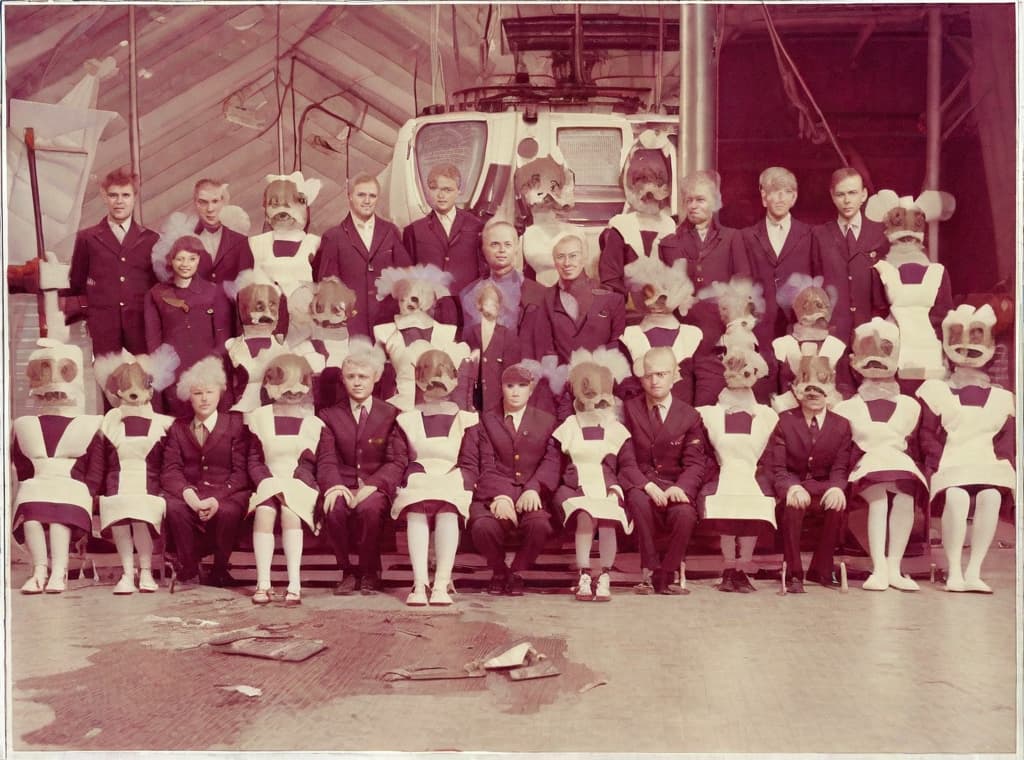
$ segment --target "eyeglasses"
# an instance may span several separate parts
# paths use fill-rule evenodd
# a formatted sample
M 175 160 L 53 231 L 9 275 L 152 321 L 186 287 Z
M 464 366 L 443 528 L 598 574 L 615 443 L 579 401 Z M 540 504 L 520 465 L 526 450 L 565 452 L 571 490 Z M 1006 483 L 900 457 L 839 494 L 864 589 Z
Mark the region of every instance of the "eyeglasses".
M 555 262 L 576 262 L 582 259 L 582 252 L 576 251 L 571 251 L 569 252 L 561 252 L 555 253 L 553 257 Z

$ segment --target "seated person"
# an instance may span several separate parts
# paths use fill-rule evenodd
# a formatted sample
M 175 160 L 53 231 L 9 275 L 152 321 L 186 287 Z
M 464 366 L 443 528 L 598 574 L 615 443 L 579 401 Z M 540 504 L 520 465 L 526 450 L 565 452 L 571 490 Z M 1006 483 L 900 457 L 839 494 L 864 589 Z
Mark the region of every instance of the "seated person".
M 205 582 L 212 586 L 230 586 L 229 559 L 236 542 L 238 527 L 246 510 L 251 489 L 247 471 L 249 435 L 239 412 L 217 412 L 220 399 L 227 389 L 227 380 L 221 359 L 211 356 L 196 362 L 177 382 L 178 399 L 192 407 L 192 418 L 178 418 L 168 431 L 160 479 L 167 506 L 167 526 L 176 554 L 174 588 L 189 587 L 199 581 L 199 561 L 208 548 L 212 548 L 215 562 Z
M 685 558 L 687 546 L 698 517 L 695 505 L 706 466 L 703 428 L 699 414 L 688 403 L 673 397 L 672 390 L 679 372 L 675 356 L 669 347 L 650 349 L 643 357 L 641 381 L 645 394 L 629 399 L 624 406 L 625 423 L 631 434 L 640 478 L 627 493 L 627 508 L 638 530 L 643 578 L 635 589 L 638 593 L 680 594 L 689 593 L 673 579 L 677 570 L 683 580 L 681 565 Z M 656 528 L 669 533 L 668 547 L 663 557 L 659 557 L 655 544 Z
M 341 378 L 347 396 L 334 405 L 321 410 L 319 414 L 325 425 L 317 451 L 317 480 L 324 494 L 325 523 L 328 536 L 342 576 L 334 591 L 335 595 L 348 595 L 360 590 L 364 595 L 375 594 L 381 587 L 380 533 L 407 463 L 405 439 L 396 423 L 398 409 L 371 394 L 380 378 L 386 361 L 383 351 L 361 335 L 349 338 L 349 352 L 341 366 Z M 350 562 L 350 547 L 353 543 L 360 558 L 355 569 Z
M 558 484 L 560 461 L 557 445 L 552 435 L 558 423 L 553 415 L 528 403 L 540 377 L 536 363 L 525 362 L 506 368 L 502 374 L 502 406 L 485 411 L 481 416 L 478 441 L 480 472 L 470 509 L 469 527 L 475 547 L 486 559 L 493 574 L 487 592 L 493 594 L 523 595 L 524 585 L 520 573 L 533 564 L 553 530 L 549 514 L 543 505 Z M 524 538 L 510 568 L 506 563 L 504 544 L 505 534 L 518 528 Z
M 784 557 L 787 567 L 786 588 L 789 593 L 803 593 L 804 573 L 800 549 L 801 533 L 805 515 L 811 510 L 823 513 L 823 523 L 806 578 L 829 588 L 834 588 L 833 553 L 839 534 L 842 512 L 845 508 L 852 440 L 850 424 L 844 417 L 827 410 L 827 399 L 834 395 L 834 371 L 826 358 L 817 356 L 803 358 L 792 390 L 800 407 L 782 412 L 771 440 L 774 492 L 783 505 L 781 521 Z
M 459 541 L 460 521 L 468 516 L 476 476 L 475 463 L 469 464 L 463 450 L 470 450 L 475 444 L 476 413 L 462 409 L 451 399 L 460 384 L 459 374 L 450 355 L 436 349 L 428 349 L 418 357 L 415 367 L 415 381 L 422 400 L 415 408 L 398 415 L 397 421 L 405 436 L 410 450 L 405 482 L 398 490 L 392 508 L 392 517 L 406 516 L 408 549 L 413 571 L 413 587 L 406 600 L 408 606 L 451 605 L 451 577 Z M 436 568 L 434 581 L 428 601 L 428 558 L 431 521 L 434 525 Z

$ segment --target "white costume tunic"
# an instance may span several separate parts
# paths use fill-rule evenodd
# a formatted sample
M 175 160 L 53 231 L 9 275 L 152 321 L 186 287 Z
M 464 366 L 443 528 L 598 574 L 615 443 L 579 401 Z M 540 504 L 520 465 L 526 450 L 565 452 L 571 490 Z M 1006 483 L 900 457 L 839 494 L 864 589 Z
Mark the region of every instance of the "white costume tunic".
M 793 375 L 798 375 L 802 357 L 801 348 L 804 343 L 810 343 L 816 346 L 816 356 L 828 358 L 831 367 L 835 370 L 846 351 L 847 346 L 844 342 L 830 335 L 820 342 L 816 341 L 799 341 L 792 335 L 786 335 L 775 339 L 772 343 L 772 349 L 777 362 L 786 364 Z M 779 413 L 795 408 L 800 405 L 791 389 L 773 396 L 772 407 Z
M 238 368 L 245 372 L 245 385 L 231 410 L 246 413 L 253 411 L 261 406 L 260 393 L 264 374 L 268 365 L 277 357 L 292 352 L 289 348 L 280 343 L 274 337 L 251 337 L 240 336 L 226 340 L 225 345 L 231 363 L 236 370 L 236 377 L 239 377 Z
M 397 316 L 391 323 L 380 324 L 373 327 L 375 340 L 383 346 L 396 373 L 396 393 L 387 401 L 403 411 L 413 410 L 415 403 L 415 365 L 420 356 L 429 349 L 437 349 L 447 352 L 457 370 L 461 362 L 470 352 L 468 345 L 456 342 L 457 326 L 436 321 L 424 312 L 418 311 Z
M 154 449 L 162 440 L 174 420 L 171 416 L 154 414 L 150 408 L 118 407 L 107 412 L 101 425 L 101 431 L 116 453 L 118 471 L 116 492 L 99 498 L 100 529 L 104 531 L 115 522 L 127 519 L 149 523 L 156 532 L 160 532 L 166 506 L 164 497 L 149 492 L 150 462 L 147 461 Z M 108 483 L 110 479 L 110 463 L 108 462 Z M 152 466 L 159 467 L 161 463 L 157 462 Z
M 933 413 L 940 417 L 946 438 L 938 468 L 931 478 L 931 494 L 933 498 L 948 488 L 956 486 L 988 485 L 1014 491 L 1016 476 L 1014 468 L 1007 460 L 996 458 L 993 440 L 1008 420 L 1016 414 L 1013 394 L 1001 388 L 993 387 L 967 386 L 955 391 L 943 381 L 931 380 L 921 384 L 917 394 Z M 968 401 L 982 401 L 981 405 L 964 402 Z
M 629 353 L 634 375 L 640 377 L 643 373 L 642 361 L 647 351 L 653 348 L 667 347 L 671 349 L 678 364 L 693 357 L 703 337 L 702 331 L 697 327 L 680 323 L 669 314 L 670 320 L 664 320 L 670 327 L 659 323 L 663 320 L 654 321 L 646 318 L 639 324 L 626 327 L 621 337 L 621 341 Z
M 70 417 L 62 415 L 22 416 L 13 422 L 12 460 L 17 468 L 21 454 L 31 465 L 31 473 L 20 482 L 14 501 L 14 531 L 26 520 L 31 519 L 45 523 L 56 522 L 90 532 L 93 498 L 85 482 L 72 477 L 72 472 L 79 459 L 85 455 L 103 419 L 100 415 L 83 415 Z M 66 425 L 55 440 L 51 439 L 43 425 Z
M 849 479 L 855 490 L 860 491 L 875 483 L 895 483 L 909 479 L 916 479 L 923 487 L 927 488 L 927 481 L 914 461 L 907 453 L 907 440 L 916 431 L 920 416 L 920 407 L 917 401 L 907 395 L 897 395 L 890 399 L 876 399 L 868 401 L 859 396 L 854 396 L 837 405 L 833 411 L 847 419 L 851 426 L 853 442 L 864 453 L 851 471 Z
M 573 513 L 583 511 L 595 519 L 619 522 L 627 534 L 632 532 L 633 524 L 628 518 L 620 499 L 607 494 L 613 486 L 621 493 L 621 487 L 616 483 L 606 482 L 603 461 L 608 456 L 617 456 L 624 443 L 632 436 L 629 430 L 613 418 L 604 419 L 600 425 L 581 425 L 577 415 L 573 415 L 564 421 L 552 434 L 576 470 L 579 486 L 575 491 L 580 495 L 567 497 L 562 503 L 563 522 L 568 523 Z
M 410 463 L 421 467 L 423 471 L 410 474 L 405 485 L 398 489 L 392 506 L 391 515 L 394 520 L 409 506 L 425 501 L 443 501 L 455 507 L 463 518 L 467 518 L 473 493 L 465 488 L 462 471 L 457 464 L 459 453 L 465 432 L 478 423 L 478 416 L 475 412 L 459 411 L 453 414 L 440 413 L 436 415 L 426 414 L 427 418 L 437 416 L 443 427 L 444 420 L 452 420 L 445 435 L 429 435 L 423 412 L 416 409 L 398 414 L 397 421 L 408 441 L 410 449 Z
M 259 481 L 250 499 L 248 512 L 253 513 L 258 505 L 262 504 L 272 497 L 280 496 L 289 509 L 293 512 L 315 532 L 318 526 L 314 524 L 314 510 L 319 494 L 318 490 L 294 476 L 304 459 L 311 462 L 315 455 L 324 423 L 314 415 L 295 417 L 276 414 L 272 403 L 255 410 L 246 416 L 246 424 L 262 446 L 264 462 L 271 474 Z M 313 474 L 310 466 L 310 480 Z
M 945 271 L 941 264 L 904 263 L 897 267 L 884 259 L 875 264 L 890 304 L 891 315 L 900 329 L 900 352 L 898 363 L 900 377 L 915 378 L 943 378 L 946 374 L 942 344 L 929 318 L 929 313 L 937 299 Z M 907 274 L 921 268 L 925 270 L 921 282 L 913 282 L 914 277 L 902 277 L 901 271 Z
M 639 223 L 640 215 L 635 212 L 624 212 L 611 218 L 608 223 L 608 227 L 617 231 L 625 242 L 639 258 L 648 255 L 652 258 L 658 258 L 660 241 L 664 238 L 675 233 L 676 225 L 668 213 L 660 214 L 654 228 L 641 228 Z M 655 232 L 655 236 L 651 244 L 651 252 L 647 255 L 642 232 Z
M 295 254 L 290 256 L 274 256 L 274 232 L 270 231 L 248 238 L 255 266 L 261 270 L 280 287 L 286 297 L 290 297 L 300 285 L 312 282 L 313 276 L 311 260 L 319 248 L 320 237 L 312 234 L 303 235 Z
M 758 463 L 767 446 L 778 420 L 778 414 L 766 405 L 756 404 L 750 409 L 726 414 L 726 407 L 719 405 L 698 407 L 720 469 L 715 490 L 705 497 L 705 519 L 734 520 L 763 520 L 775 526 L 775 499 L 765 494 L 755 478 Z M 727 419 L 734 415 L 748 415 L 750 419 L 750 432 L 745 432 L 745 424 L 735 426 Z

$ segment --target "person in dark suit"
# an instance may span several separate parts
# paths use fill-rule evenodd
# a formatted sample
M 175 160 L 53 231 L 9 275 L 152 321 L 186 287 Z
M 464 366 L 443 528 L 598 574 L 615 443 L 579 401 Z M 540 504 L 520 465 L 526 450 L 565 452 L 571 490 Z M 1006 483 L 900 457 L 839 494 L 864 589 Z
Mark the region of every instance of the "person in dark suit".
M 76 238 L 69 276 L 69 287 L 62 295 L 74 297 L 86 296 L 86 318 L 94 355 L 120 352 L 123 348 L 134 354 L 145 354 L 144 302 L 146 294 L 156 282 L 151 259 L 152 248 L 160 238 L 157 233 L 133 221 L 132 215 L 139 188 L 139 177 L 122 169 L 109 173 L 101 184 L 103 197 L 108 209 L 107 216 L 96 225 L 80 230 Z
M 559 283 L 547 289 L 537 315 L 532 343 L 533 358 L 540 359 L 546 355 L 556 355 L 560 364 L 567 364 L 573 351 L 577 349 L 593 350 L 601 346 L 615 350 L 625 328 L 625 303 L 622 295 L 597 286 L 584 272 L 586 259 L 584 241 L 576 235 L 570 234 L 564 236 L 555 243 L 552 254 L 559 277 Z
M 384 268 L 410 266 L 414 262 L 403 244 L 399 230 L 395 225 L 374 214 L 381 187 L 373 176 L 362 172 L 348 181 L 349 213 L 342 222 L 325 233 L 312 263 L 315 280 L 319 282 L 330 276 L 336 276 L 356 293 L 355 311 L 351 314 L 347 323 L 350 334 L 372 337 L 374 325 L 391 320 L 398 312 L 397 302 L 390 296 L 379 302 L 374 296 L 376 291 L 375 282 Z
M 861 209 L 868 195 L 859 172 L 851 167 L 842 167 L 833 172 L 830 184 L 830 194 L 838 212 L 837 218 L 814 227 L 812 235 L 812 266 L 824 277 L 824 285 L 835 287 L 837 295 L 833 317 L 833 333 L 849 345 L 852 340 L 854 327 L 872 319 L 873 299 L 877 300 L 881 285 L 874 271 L 875 262 L 883 259 L 889 248 L 883 225 L 864 216 Z
M 788 569 L 787 588 L 788 593 L 804 593 L 803 583 L 805 578 L 800 550 L 803 522 L 808 510 L 822 513 L 823 523 L 806 578 L 829 588 L 837 586 L 833 575 L 833 554 L 840 530 L 842 512 L 845 508 L 852 443 L 851 426 L 845 418 L 826 409 L 826 399 L 834 378 L 834 371 L 823 357 L 807 357 L 793 390 L 801 405 L 780 415 L 770 444 L 774 491 L 782 506 L 781 526 L 784 556 Z
M 502 405 L 481 413 L 479 429 L 479 475 L 471 504 L 468 524 L 475 547 L 485 557 L 492 572 L 488 593 L 518 596 L 524 593 L 524 583 L 520 573 L 534 563 L 553 530 L 550 513 L 543 507 L 558 484 L 561 463 L 559 449 L 552 435 L 558 424 L 554 416 L 528 403 L 539 379 L 534 368 L 522 364 L 516 364 L 505 369 L 501 375 Z M 518 528 L 522 535 L 522 542 L 510 567 L 506 564 L 504 544 L 506 534 Z
M 247 236 L 222 223 L 221 214 L 229 200 L 227 183 L 203 177 L 194 186 L 193 200 L 199 219 L 193 232 L 202 242 L 211 258 L 201 260 L 198 274 L 201 278 L 218 285 L 236 280 L 240 272 L 252 268 L 254 264 Z
M 706 467 L 705 438 L 700 416 L 692 406 L 673 396 L 672 389 L 680 371 L 670 348 L 652 348 L 643 357 L 642 395 L 631 398 L 624 405 L 625 424 L 631 433 L 638 469 L 627 495 L 627 509 L 637 528 L 641 554 L 642 580 L 634 589 L 641 594 L 683 594 L 688 592 L 682 584 L 685 578 L 681 569 L 689 540 L 698 518 L 695 504 Z M 659 557 L 655 544 L 655 535 L 659 530 L 669 533 L 668 547 L 663 557 Z M 680 571 L 680 584 L 674 581 L 676 570 Z
M 797 199 L 797 180 L 790 171 L 781 167 L 770 167 L 761 172 L 759 186 L 766 217 L 754 225 L 743 230 L 743 241 L 750 260 L 753 280 L 763 285 L 766 310 L 755 330 L 759 345 L 766 346 L 786 332 L 786 315 L 777 302 L 776 290 L 795 272 L 811 275 L 820 274 L 812 262 L 812 235 L 810 226 L 792 217 L 790 211 Z
M 380 533 L 391 506 L 391 501 L 407 465 L 407 449 L 404 438 L 395 421 L 399 410 L 371 394 L 383 371 L 385 358 L 382 350 L 363 337 L 353 337 L 350 341 L 350 352 L 342 364 L 342 382 L 348 395 L 336 404 L 321 410 L 319 415 L 325 424 L 317 451 L 317 480 L 324 495 L 325 527 L 341 572 L 341 578 L 334 590 L 335 595 L 349 595 L 358 590 L 367 595 L 376 593 L 381 587 Z M 358 569 L 350 564 L 350 547 L 354 543 L 359 556 Z
M 249 435 L 240 414 L 217 410 L 218 402 L 228 386 L 222 362 L 218 357 L 209 357 L 194 364 L 178 381 L 177 390 L 179 400 L 190 402 L 193 413 L 191 418 L 178 418 L 168 430 L 160 479 L 166 502 L 168 530 L 176 551 L 175 588 L 188 587 L 198 582 L 200 558 L 211 547 L 214 555 L 213 568 L 205 580 L 210 586 L 230 585 L 229 562 L 241 520 L 247 509 L 251 488 L 247 470 Z
M 703 170 L 691 173 L 682 179 L 683 200 L 686 216 L 674 233 L 660 241 L 659 256 L 668 266 L 681 259 L 686 261 L 687 272 L 696 294 L 716 281 L 726 283 L 735 275 L 750 276 L 751 268 L 741 231 L 720 225 L 715 216 L 722 206 L 719 174 L 713 171 Z M 682 322 L 699 326 L 704 334 L 702 350 L 716 343 L 723 330 L 714 302 L 707 300 L 697 302 L 682 318 Z
M 458 168 L 450 164 L 433 166 L 428 175 L 427 184 L 427 199 L 433 209 L 431 213 L 407 226 L 403 233 L 403 243 L 414 264 L 433 264 L 454 276 L 450 291 L 458 295 L 475 279 L 486 273 L 480 253 L 481 233 L 484 224 L 472 213 L 455 207 L 462 188 L 462 178 Z M 456 295 L 440 299 L 435 307 L 434 317 L 439 321 L 462 326 L 461 306 Z

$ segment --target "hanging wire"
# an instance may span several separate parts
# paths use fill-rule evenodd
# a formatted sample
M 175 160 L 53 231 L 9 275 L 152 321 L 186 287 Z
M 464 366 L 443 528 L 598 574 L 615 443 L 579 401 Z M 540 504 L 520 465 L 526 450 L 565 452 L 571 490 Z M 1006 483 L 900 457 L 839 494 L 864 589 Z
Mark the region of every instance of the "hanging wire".
M 805 113 L 806 107 L 800 100 L 799 94 L 794 91 L 790 75 L 799 83 L 805 94 L 807 99 L 820 120 L 820 126 L 827 135 L 844 166 L 848 166 L 848 161 L 840 148 L 827 120 L 802 76 L 786 50 L 776 29 L 766 4 L 763 1 L 761 6 L 782 78 L 783 87 L 789 99 L 797 108 L 802 118 L 810 122 L 812 130 L 818 127 Z

